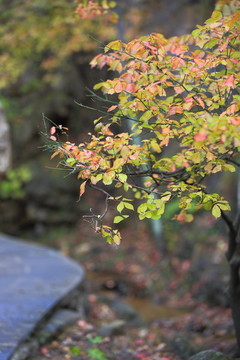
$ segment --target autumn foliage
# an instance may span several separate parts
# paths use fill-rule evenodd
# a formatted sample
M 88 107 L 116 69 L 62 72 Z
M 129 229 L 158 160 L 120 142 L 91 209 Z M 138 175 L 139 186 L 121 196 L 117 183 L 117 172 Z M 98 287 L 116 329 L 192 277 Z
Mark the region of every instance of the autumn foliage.
M 230 205 L 220 194 L 208 192 L 205 179 L 212 174 L 228 171 L 233 172 L 239 164 L 237 159 L 240 146 L 239 127 L 240 127 L 238 86 L 239 82 L 238 64 L 239 52 L 239 14 L 237 0 L 229 3 L 222 1 L 204 25 L 198 27 L 189 35 L 167 39 L 160 34 L 155 33 L 124 43 L 119 40 L 110 42 L 104 49 L 104 53 L 96 56 L 91 62 L 92 67 L 107 67 L 115 72 L 115 78 L 95 84 L 95 90 L 101 90 L 105 97 L 109 99 L 109 108 L 95 122 L 95 134 L 90 134 L 87 142 L 76 144 L 70 142 L 62 143 L 53 138 L 54 156 L 60 156 L 62 164 L 78 173 L 78 177 L 81 181 L 80 196 L 86 191 L 87 184 L 103 192 L 106 197 L 106 209 L 102 215 L 92 215 L 95 230 L 102 233 L 108 242 L 120 244 L 120 233 L 103 223 L 109 201 L 116 201 L 118 213 L 113 222 L 118 223 L 129 216 L 128 211 L 136 210 L 140 219 L 149 218 L 159 219 L 164 212 L 166 204 L 173 199 L 178 199 L 180 212 L 175 218 L 180 221 L 192 221 L 193 211 L 203 208 L 210 211 L 216 217 L 220 217 L 225 211 L 230 210 Z M 112 196 L 105 187 L 113 185 L 124 192 L 123 196 Z M 113 130 L 112 123 L 119 127 L 119 131 Z M 135 181 L 138 177 L 144 178 L 140 184 Z M 171 148 L 171 153 L 166 152 L 166 147 Z M 133 202 L 134 198 L 138 199 L 137 205 Z
M 116 6 L 116 3 L 113 1 L 101 0 L 103 1 L 94 1 L 90 0 L 88 1 L 82 1 L 78 6 L 76 10 L 77 14 L 79 15 L 82 20 L 89 19 L 94 19 L 98 17 L 102 17 L 106 15 L 108 16 L 112 16 L 112 20 L 117 20 L 117 16 L 115 12 L 110 10 Z
M 114 3 L 105 1 L 105 0 L 98 4 L 94 1 L 66 1 L 58 0 L 52 1 L 10 0 L 12 1 L 4 0 L 0 2 L 0 34 L 1 38 L 0 51 L 0 88 L 7 88 L 11 85 L 23 81 L 26 75 L 29 88 L 29 76 L 31 81 L 34 74 L 35 78 L 33 84 L 35 89 L 43 83 L 52 85 L 58 83 L 60 75 L 72 64 L 80 52 L 90 53 L 96 49 L 96 38 L 100 41 L 109 41 L 115 37 L 115 26 L 111 26 L 116 22 L 117 16 L 110 10 Z

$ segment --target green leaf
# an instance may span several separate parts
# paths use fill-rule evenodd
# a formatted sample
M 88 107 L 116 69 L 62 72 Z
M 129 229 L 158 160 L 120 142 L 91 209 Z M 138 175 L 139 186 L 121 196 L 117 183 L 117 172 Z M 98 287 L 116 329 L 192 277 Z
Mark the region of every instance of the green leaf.
M 123 187 L 125 192 L 127 192 L 129 189 L 130 188 L 132 187 L 127 183 L 124 183 Z
M 103 117 L 102 116 L 98 118 L 93 121 L 94 124 L 97 124 Z
M 124 208 L 124 204 L 125 204 L 122 200 L 117 206 L 117 211 L 121 213 Z
M 216 39 L 213 39 L 206 43 L 203 48 L 205 49 L 206 48 L 210 49 L 213 48 L 217 43 L 218 45 L 219 39 L 215 38 Z
M 236 170 L 234 166 L 230 164 L 225 164 L 222 166 L 222 170 L 225 171 L 235 172 Z
M 125 219 L 129 217 L 129 215 L 123 215 L 119 216 L 116 216 L 113 221 L 115 224 L 119 223 Z
M 162 212 L 162 209 L 157 209 L 159 210 L 151 211 L 151 218 L 154 219 L 160 219 L 162 214 L 163 214 L 164 210 L 164 208 Z
M 66 163 L 70 165 L 71 166 L 72 166 L 76 163 L 76 159 L 71 157 L 72 158 L 68 158 L 66 161 Z
M 139 121 L 143 121 L 144 122 L 149 120 L 152 116 L 152 112 L 149 110 L 147 110 L 147 111 L 143 113 L 139 120 Z
M 130 210 L 134 210 L 134 206 L 130 203 L 126 203 L 126 201 L 124 204 L 125 208 L 129 209 Z
M 72 356 L 78 356 L 82 353 L 82 349 L 75 346 L 70 346 L 69 349 Z
M 100 83 L 95 84 L 93 88 L 95 89 L 93 90 L 98 90 L 102 88 L 103 87 L 105 83 L 104 82 L 100 82 Z
M 153 218 L 152 217 L 152 212 L 151 211 L 147 211 L 145 214 L 145 217 L 149 219 Z
M 96 181 L 98 181 L 102 180 L 103 174 L 99 174 L 95 177 Z
M 127 175 L 125 174 L 118 174 L 118 178 L 120 182 L 121 181 L 123 183 L 125 183 L 127 180 Z
M 196 29 L 192 31 L 192 35 L 194 39 L 196 39 L 202 31 L 202 27 L 197 29 Z
M 93 358 L 91 359 L 98 360 L 108 360 L 104 353 L 105 352 L 103 352 L 100 350 L 96 348 L 92 348 L 94 349 L 90 349 L 86 352 Z
M 113 180 L 115 176 L 115 172 L 114 171 L 110 171 L 105 173 L 104 172 L 103 178 L 102 180 L 105 185 L 109 185 L 112 184 Z
M 195 152 L 197 153 L 193 153 L 192 156 L 191 161 L 192 159 L 193 163 L 197 164 L 201 162 L 201 156 L 200 152 Z
M 139 219 L 142 220 L 145 218 L 145 213 L 140 213 L 139 215 Z
M 146 203 L 144 203 L 140 205 L 139 206 L 137 209 L 138 214 L 139 213 L 143 213 L 146 212 L 146 211 L 148 207 Z
M 222 13 L 219 11 L 215 10 L 215 12 L 214 10 L 210 19 L 206 20 L 206 23 L 211 23 L 213 19 L 215 23 L 216 20 L 220 20 L 222 17 Z
M 103 341 L 103 337 L 101 336 L 95 336 L 97 337 L 92 337 L 88 339 L 91 343 L 96 344 L 101 343 Z
M 212 208 L 212 214 L 215 218 L 219 218 L 221 215 L 221 210 L 219 206 L 218 205 L 214 205 Z
M 210 200 L 206 202 L 203 206 L 205 210 L 211 210 L 212 208 L 212 201 Z
M 124 164 L 125 160 L 124 162 L 124 159 L 120 158 L 117 158 L 116 160 L 115 158 L 112 168 L 115 170 L 120 168 L 121 169 Z

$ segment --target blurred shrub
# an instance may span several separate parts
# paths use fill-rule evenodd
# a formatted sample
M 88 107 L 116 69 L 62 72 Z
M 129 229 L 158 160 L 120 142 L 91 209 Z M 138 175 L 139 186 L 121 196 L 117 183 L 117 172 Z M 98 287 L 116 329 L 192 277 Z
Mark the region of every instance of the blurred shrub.
M 20 199 L 24 197 L 25 193 L 24 189 L 24 185 L 31 180 L 32 174 L 31 176 L 31 172 L 27 166 L 21 166 L 17 168 L 9 170 L 4 177 L 4 180 L 0 182 L 0 197 L 3 199 Z

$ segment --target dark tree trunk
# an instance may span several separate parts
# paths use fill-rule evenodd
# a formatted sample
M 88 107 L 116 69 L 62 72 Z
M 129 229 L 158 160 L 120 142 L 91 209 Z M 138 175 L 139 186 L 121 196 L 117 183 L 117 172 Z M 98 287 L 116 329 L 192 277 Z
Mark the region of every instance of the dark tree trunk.
M 230 287 L 229 291 L 230 303 L 235 330 L 238 348 L 239 353 L 240 355 L 240 281 L 239 277 L 240 269 L 239 263 L 238 266 L 232 266 L 230 263 Z
M 229 294 L 229 298 L 235 330 L 239 354 L 240 352 L 240 214 L 238 217 L 234 225 L 224 214 L 223 218 L 227 224 L 229 228 L 229 238 L 228 251 L 226 255 L 230 268 L 230 273 Z

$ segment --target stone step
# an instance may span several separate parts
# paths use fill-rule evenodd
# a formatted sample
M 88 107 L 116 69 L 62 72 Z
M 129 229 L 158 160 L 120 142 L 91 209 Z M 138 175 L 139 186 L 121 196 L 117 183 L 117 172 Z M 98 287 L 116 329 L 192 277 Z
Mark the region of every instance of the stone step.
M 9 360 L 21 345 L 41 327 L 60 307 L 64 307 L 69 308 L 78 306 L 79 297 L 83 296 L 83 291 L 84 271 L 80 265 L 56 251 L 21 240 L 4 234 L 0 234 L 0 360 Z

